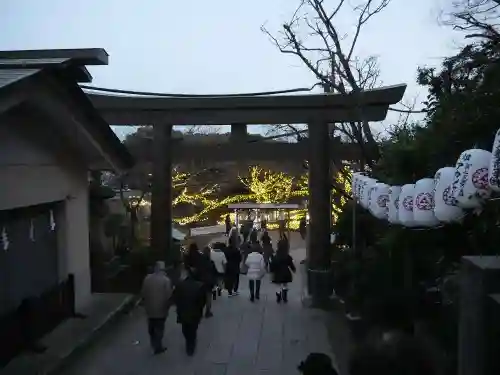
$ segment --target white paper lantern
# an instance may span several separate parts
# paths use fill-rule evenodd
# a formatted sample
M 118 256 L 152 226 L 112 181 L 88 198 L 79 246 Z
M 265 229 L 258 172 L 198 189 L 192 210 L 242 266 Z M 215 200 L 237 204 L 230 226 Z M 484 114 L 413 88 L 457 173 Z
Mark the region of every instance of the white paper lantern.
M 464 208 L 476 208 L 480 207 L 484 199 L 488 198 L 491 193 L 488 176 L 489 168 L 492 157 L 491 152 L 479 149 L 473 149 L 462 152 L 456 164 L 454 179 L 452 185 L 452 195 L 457 201 L 458 206 Z
M 368 177 L 364 177 L 362 181 L 362 190 L 361 201 L 360 203 L 363 208 L 367 209 L 369 208 L 370 198 L 372 187 L 376 184 L 377 180 Z
M 415 226 L 415 223 L 413 215 L 413 210 L 414 192 L 415 188 L 414 184 L 406 184 L 402 186 L 401 192 L 399 198 L 399 203 L 398 218 L 401 224 L 407 227 L 411 227 Z
M 496 192 L 500 192 L 500 128 L 496 133 L 492 149 L 492 156 L 489 167 L 489 185 L 492 190 Z
M 399 212 L 399 198 L 401 191 L 401 186 L 390 186 L 388 193 L 389 197 L 389 201 L 387 205 L 388 211 L 387 209 L 388 221 L 393 224 L 400 224 L 398 210 Z
M 367 180 L 368 177 L 364 175 L 361 174 L 358 178 L 357 187 L 357 192 L 358 190 L 357 196 L 358 198 L 358 202 L 362 202 L 361 201 L 363 197 L 366 184 Z
M 358 191 L 357 196 L 357 200 L 359 204 L 363 207 L 364 207 L 363 204 L 365 192 L 366 182 L 367 184 L 366 176 L 360 176 L 357 185 L 357 189 Z
M 379 219 L 387 219 L 387 207 L 389 199 L 389 190 L 390 186 L 384 183 L 377 183 L 371 197 L 371 211 L 374 216 Z
M 368 210 L 373 214 L 374 209 L 376 204 L 375 198 L 375 194 L 377 187 L 377 183 L 375 183 L 370 186 L 368 194 Z
M 417 181 L 415 185 L 413 207 L 413 217 L 416 225 L 420 226 L 431 227 L 438 225 L 439 221 L 434 214 L 434 179 L 430 178 L 425 178 Z
M 435 204 L 434 210 L 434 214 L 439 221 L 448 223 L 461 221 L 464 215 L 463 209 L 457 206 L 457 201 L 451 194 L 451 185 L 454 179 L 455 173 L 455 167 L 444 167 L 437 171 L 434 178 L 435 184 L 434 200 Z
M 351 188 L 352 194 L 355 199 L 358 197 L 359 189 L 360 178 L 361 176 L 359 172 L 356 172 L 352 174 L 351 181 L 352 181 Z

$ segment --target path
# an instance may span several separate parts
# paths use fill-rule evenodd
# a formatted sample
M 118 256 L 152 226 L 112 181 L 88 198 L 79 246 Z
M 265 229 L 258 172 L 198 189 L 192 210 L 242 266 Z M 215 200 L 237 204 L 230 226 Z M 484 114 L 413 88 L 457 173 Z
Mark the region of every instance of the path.
M 109 333 L 102 338 L 91 348 L 70 368 L 65 369 L 64 375 L 146 375 L 173 374 L 177 375 L 192 374 L 214 375 L 295 374 L 298 363 L 305 358 L 308 353 L 315 351 L 325 352 L 331 355 L 326 325 L 328 320 L 327 312 L 301 307 L 301 277 L 298 273 L 290 293 L 289 305 L 278 305 L 275 300 L 275 289 L 267 277 L 263 281 L 261 300 L 252 304 L 248 298 L 247 277 L 242 277 L 239 297 L 228 298 L 225 294 L 214 302 L 214 318 L 204 319 L 200 327 L 198 348 L 194 357 L 190 358 L 186 356 L 179 326 L 175 322 L 174 312 L 169 318 L 166 326 L 165 343 L 168 347 L 168 352 L 158 356 L 153 356 L 148 345 L 145 317 L 141 308 L 134 310 Z M 297 264 L 304 256 L 304 250 L 298 249 L 292 252 Z

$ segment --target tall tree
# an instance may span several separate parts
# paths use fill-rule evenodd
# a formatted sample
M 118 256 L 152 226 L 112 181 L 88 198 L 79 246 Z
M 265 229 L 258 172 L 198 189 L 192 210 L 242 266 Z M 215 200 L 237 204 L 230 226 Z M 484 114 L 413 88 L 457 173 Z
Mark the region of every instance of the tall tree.
M 282 29 L 279 36 L 274 35 L 263 26 L 262 29 L 282 53 L 294 55 L 313 73 L 319 84 L 328 92 L 333 92 L 342 94 L 351 93 L 357 93 L 363 90 L 374 88 L 380 84 L 379 77 L 380 70 L 376 56 L 361 57 L 357 54 L 356 47 L 361 36 L 363 27 L 375 16 L 386 8 L 391 0 L 364 0 L 353 3 L 343 0 L 337 0 L 331 3 L 324 0 L 301 0 L 291 19 L 282 25 Z M 361 121 L 338 124 L 334 127 L 334 132 L 359 145 L 363 157 L 362 164 L 373 165 L 373 161 L 379 158 L 379 148 L 369 124 L 365 119 Z M 356 23 L 353 28 L 354 32 L 348 33 L 338 27 L 339 21 L 347 12 L 356 14 Z

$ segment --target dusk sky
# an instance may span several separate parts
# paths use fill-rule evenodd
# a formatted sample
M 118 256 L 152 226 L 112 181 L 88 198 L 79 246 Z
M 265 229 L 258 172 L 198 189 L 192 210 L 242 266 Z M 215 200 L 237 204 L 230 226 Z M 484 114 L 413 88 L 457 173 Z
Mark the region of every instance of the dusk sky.
M 89 68 L 94 77 L 93 85 L 103 87 L 156 92 L 183 93 L 231 93 L 276 90 L 300 87 L 309 87 L 316 82 L 314 76 L 293 56 L 281 54 L 260 29 L 263 24 L 272 32 L 278 31 L 281 24 L 289 19 L 300 0 L 255 0 L 251 1 L 223 0 L 210 1 L 200 0 L 167 1 L 153 0 L 135 1 L 125 0 L 1 0 L 0 5 L 0 46 L 0 50 L 19 49 L 75 48 L 102 47 L 110 54 L 110 66 Z M 392 0 L 391 4 L 366 26 L 358 45 L 357 56 L 378 55 L 380 63 L 383 85 L 405 83 L 409 85 L 405 99 L 410 100 L 418 96 L 422 101 L 426 93 L 415 84 L 417 66 L 438 65 L 444 57 L 453 53 L 462 41 L 461 35 L 438 23 L 438 17 L 441 10 L 449 9 L 451 0 Z M 350 33 L 356 19 L 347 12 L 338 26 L 344 33 Z M 121 128 L 116 132 L 121 135 L 130 132 L 130 128 Z M 325 1 L 333 6 L 337 1 Z

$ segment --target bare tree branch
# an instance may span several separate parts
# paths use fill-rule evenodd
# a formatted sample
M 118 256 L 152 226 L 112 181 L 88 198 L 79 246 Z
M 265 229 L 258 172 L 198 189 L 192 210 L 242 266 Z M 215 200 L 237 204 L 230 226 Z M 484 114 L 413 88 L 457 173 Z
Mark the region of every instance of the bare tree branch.
M 444 23 L 453 27 L 454 29 L 466 32 L 465 39 L 484 39 L 492 41 L 500 41 L 500 1 L 496 0 L 454 0 L 451 6 L 451 10 L 443 14 Z
M 325 0 L 301 0 L 290 20 L 282 25 L 281 31 L 276 34 L 271 33 L 265 26 L 260 27 L 280 52 L 298 57 L 311 72 L 327 92 L 345 94 L 349 93 L 354 94 L 376 87 L 380 85 L 378 60 L 375 56 L 361 57 L 356 55 L 356 46 L 362 35 L 362 28 L 376 15 L 385 9 L 389 4 L 391 0 L 359 0 L 357 4 L 342 0 L 333 0 L 329 3 Z M 335 129 L 343 138 L 359 145 L 364 160 L 362 164 L 372 165 L 379 155 L 378 145 L 373 135 L 369 124 L 367 120 L 335 125 Z M 356 13 L 355 32 L 349 36 L 337 27 L 336 17 L 342 17 L 345 10 Z M 398 112 L 402 109 L 393 109 Z

